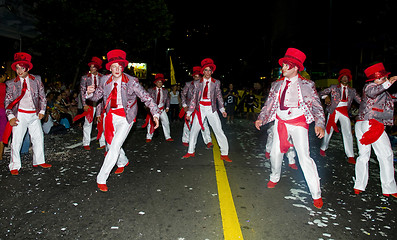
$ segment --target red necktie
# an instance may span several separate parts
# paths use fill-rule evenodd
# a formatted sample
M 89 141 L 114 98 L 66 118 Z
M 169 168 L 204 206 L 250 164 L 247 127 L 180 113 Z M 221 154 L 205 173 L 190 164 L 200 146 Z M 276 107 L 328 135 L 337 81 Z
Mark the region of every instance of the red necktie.
M 117 108 L 117 84 L 115 81 L 113 89 L 111 93 L 111 108 Z
M 97 87 L 97 80 L 95 75 L 94 77 L 94 82 L 95 90 Z
M 160 101 L 160 89 L 158 89 L 157 95 L 156 104 L 159 105 Z
M 203 95 L 203 99 L 208 99 L 208 83 L 209 83 L 207 80 L 204 90 Z
M 284 105 L 286 92 L 289 86 L 290 81 L 288 80 L 286 80 L 286 84 L 284 89 L 281 95 L 280 100 L 280 109 L 282 110 L 286 110 L 289 108 L 285 106 Z
M 342 100 L 343 101 L 347 101 L 346 91 L 346 87 L 343 87 Z
M 27 84 L 25 80 L 26 79 L 24 79 L 21 92 L 21 95 L 17 97 L 14 101 L 7 106 L 7 109 L 12 109 L 14 106 L 16 104 L 22 99 L 26 92 L 27 88 Z

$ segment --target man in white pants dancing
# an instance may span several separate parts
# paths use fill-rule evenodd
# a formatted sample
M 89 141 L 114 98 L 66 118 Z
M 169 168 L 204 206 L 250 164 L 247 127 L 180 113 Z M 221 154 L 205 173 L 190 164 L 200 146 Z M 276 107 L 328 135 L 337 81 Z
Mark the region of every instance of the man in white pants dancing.
M 195 82 L 198 82 L 200 79 L 200 74 L 201 68 L 200 66 L 197 66 L 193 67 L 193 74 L 192 72 L 193 81 L 187 81 L 182 91 L 181 96 L 182 107 L 180 115 L 181 119 L 183 116 L 185 121 L 184 125 L 182 137 L 182 144 L 187 147 L 189 146 L 190 131 L 191 129 L 192 121 L 194 118 L 194 116 L 191 117 L 190 121 L 186 121 L 186 114 L 184 114 L 188 111 L 188 107 L 190 104 L 190 102 L 194 93 Z M 208 126 L 208 122 L 206 119 L 203 123 L 204 130 L 200 130 L 204 141 L 208 149 L 211 149 L 213 146 L 211 138 L 210 130 Z
M 313 199 L 313 204 L 317 209 L 323 206 L 321 195 L 320 183 L 316 165 L 314 161 L 310 156 L 308 133 L 309 124 L 314 121 L 315 123 L 315 134 L 321 139 L 324 135 L 324 131 L 325 119 L 323 109 L 318 95 L 316 91 L 314 82 L 305 79 L 298 74 L 298 71 L 304 71 L 303 63 L 306 59 L 306 55 L 298 49 L 289 48 L 283 58 L 279 59 L 279 63 L 282 67 L 283 77 L 272 85 L 268 98 L 255 123 L 256 128 L 259 130 L 261 126 L 275 120 L 273 144 L 270 155 L 271 165 L 271 171 L 270 180 L 267 184 L 268 188 L 274 188 L 280 179 L 282 162 L 283 156 L 291 146 L 294 146 L 297 152 L 299 162 Z M 292 139 L 293 145 L 289 142 L 288 138 Z
M 216 104 L 218 103 L 219 109 L 223 117 L 227 118 L 227 114 L 224 108 L 223 99 L 220 87 L 220 81 L 211 77 L 216 68 L 216 66 L 211 58 L 207 58 L 201 61 L 201 74 L 203 74 L 203 78 L 195 84 L 195 89 L 187 114 L 186 119 L 189 121 L 192 114 L 195 112 L 196 116 L 193 122 L 190 135 L 188 153 L 181 158 L 189 158 L 195 156 L 195 150 L 198 134 L 201 128 L 203 130 L 203 123 L 206 118 L 211 126 L 219 145 L 221 154 L 220 158 L 225 161 L 232 162 L 228 155 L 229 147 L 227 139 L 222 129 L 222 127 L 217 110 Z
M 348 162 L 355 165 L 355 161 L 353 149 L 353 137 L 351 129 L 351 123 L 349 115 L 349 111 L 352 105 L 353 99 L 360 105 L 361 99 L 356 90 L 348 85 L 352 78 L 351 71 L 348 69 L 342 69 L 339 73 L 338 79 L 340 84 L 338 85 L 332 85 L 319 93 L 321 97 L 325 100 L 326 105 L 328 105 L 326 109 L 328 113 L 328 120 L 326 126 L 326 131 L 320 149 L 320 155 L 325 157 L 325 152 L 328 148 L 329 142 L 331 138 L 334 131 L 339 132 L 336 124 L 339 120 L 341 127 L 342 133 L 345 152 L 348 158 Z
M 387 91 L 397 79 L 397 75 L 387 80 L 387 76 L 391 73 L 386 71 L 382 63 L 378 63 L 369 67 L 364 71 L 368 79 L 366 84 L 363 89 L 362 101 L 360 105 L 358 117 L 355 128 L 359 153 L 355 167 L 355 179 L 354 190 L 355 194 L 359 194 L 365 190 L 368 182 L 369 174 L 368 166 L 371 153 L 371 147 L 373 148 L 378 160 L 380 169 L 380 177 L 383 196 L 391 196 L 397 198 L 397 188 L 394 176 L 393 152 L 389 138 L 387 134 L 384 130 L 384 125 L 393 125 L 394 104 L 391 96 Z
M 97 89 L 94 85 L 88 86 L 86 94 L 83 97 L 96 101 L 103 97 L 105 102 L 104 111 L 105 111 L 104 124 L 105 139 L 109 149 L 97 177 L 97 185 L 99 189 L 104 192 L 109 191 L 106 182 L 111 171 L 117 162 L 118 167 L 115 173 L 122 173 L 129 162 L 121 148 L 133 125 L 136 120 L 137 112 L 137 96 L 149 108 L 153 116 L 153 119 L 156 124 L 154 128 L 158 128 L 160 111 L 154 101 L 143 87 L 139 83 L 138 79 L 127 74 L 123 73 L 124 69 L 128 64 L 126 58 L 126 54 L 123 50 L 116 49 L 107 53 L 108 62 L 106 65 L 106 69 L 111 71 L 111 74 L 102 77 Z

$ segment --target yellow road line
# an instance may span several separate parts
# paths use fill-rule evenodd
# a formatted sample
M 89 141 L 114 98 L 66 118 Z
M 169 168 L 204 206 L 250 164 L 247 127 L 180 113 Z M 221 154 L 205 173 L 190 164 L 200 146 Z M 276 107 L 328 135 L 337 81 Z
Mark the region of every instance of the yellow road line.
M 238 219 L 231 191 L 228 180 L 226 171 L 223 160 L 220 159 L 220 150 L 218 145 L 213 135 L 212 134 L 213 149 L 214 163 L 215 167 L 217 184 L 218 190 L 218 194 L 221 212 L 223 227 L 224 235 L 224 239 L 227 240 L 243 239 L 243 237 Z

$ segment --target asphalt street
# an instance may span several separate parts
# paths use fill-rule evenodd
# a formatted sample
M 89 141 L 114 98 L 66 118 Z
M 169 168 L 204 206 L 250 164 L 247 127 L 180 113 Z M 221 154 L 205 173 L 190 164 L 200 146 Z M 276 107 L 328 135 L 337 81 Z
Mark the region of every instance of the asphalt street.
M 369 184 L 366 191 L 357 197 L 353 192 L 354 166 L 346 162 L 340 133 L 334 133 L 326 158 L 319 155 L 319 140 L 314 136 L 312 124 L 309 132 L 312 157 L 318 166 L 321 183 L 324 206 L 319 211 L 314 206 L 300 167 L 296 170 L 291 169 L 285 160 L 280 183 L 273 189 L 266 188 L 270 172 L 270 161 L 265 159 L 266 125 L 260 131 L 256 130 L 252 121 L 237 119 L 233 125 L 223 125 L 230 147 L 229 155 L 233 162 L 219 162 L 216 143 L 214 149 L 207 149 L 199 136 L 195 158 L 181 159 L 188 149 L 181 144 L 182 123 L 171 124 L 171 134 L 175 141 L 166 143 L 162 129 L 158 129 L 152 142 L 145 143 L 146 129 L 141 128 L 144 119 L 139 119 L 132 129 L 124 145 L 124 150 L 131 163 L 121 175 L 110 174 L 107 184 L 110 190 L 104 194 L 96 188 L 96 177 L 104 158 L 104 149 L 100 149 L 97 141 L 91 141 L 91 151 L 84 150 L 80 144 L 83 133 L 77 128 L 64 135 L 45 136 L 45 147 L 46 161 L 54 166 L 50 169 L 32 168 L 32 154 L 24 155 L 19 176 L 12 176 L 8 170 L 9 152 L 0 163 L 0 239 L 173 239 L 177 240 L 216 239 L 397 239 L 396 224 L 397 199 L 384 197 L 381 192 L 378 163 L 375 156 L 371 159 Z M 231 193 L 229 198 L 227 192 L 227 187 Z M 236 226 L 232 224 L 234 216 Z

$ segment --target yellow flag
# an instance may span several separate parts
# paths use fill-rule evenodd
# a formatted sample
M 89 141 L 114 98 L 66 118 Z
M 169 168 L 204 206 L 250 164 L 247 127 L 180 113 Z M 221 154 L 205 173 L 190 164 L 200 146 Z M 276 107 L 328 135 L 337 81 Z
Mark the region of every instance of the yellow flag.
M 170 57 L 170 71 L 171 85 L 175 85 L 176 83 L 175 74 L 172 62 L 171 55 Z

